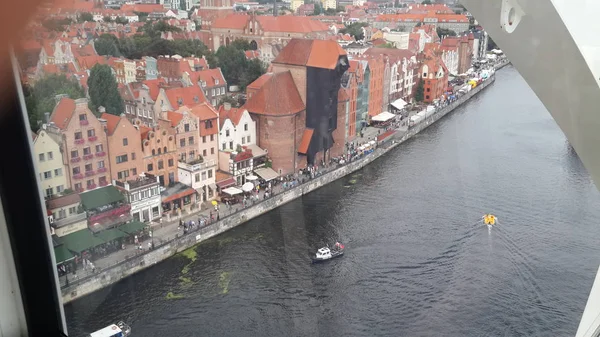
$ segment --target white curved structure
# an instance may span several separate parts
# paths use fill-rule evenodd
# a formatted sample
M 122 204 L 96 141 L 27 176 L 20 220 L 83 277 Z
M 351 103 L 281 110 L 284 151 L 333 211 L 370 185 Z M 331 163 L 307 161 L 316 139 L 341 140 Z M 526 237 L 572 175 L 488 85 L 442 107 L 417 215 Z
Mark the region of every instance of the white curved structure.
M 600 39 L 597 34 L 600 29 L 600 22 L 597 18 L 597 14 L 600 10 L 600 1 L 596 0 L 461 0 L 462 4 L 473 14 L 511 61 L 551 114 L 567 137 L 596 183 L 600 184 L 600 152 L 597 148 L 600 144 Z M 597 275 L 577 332 L 576 337 L 600 336 L 600 276 Z

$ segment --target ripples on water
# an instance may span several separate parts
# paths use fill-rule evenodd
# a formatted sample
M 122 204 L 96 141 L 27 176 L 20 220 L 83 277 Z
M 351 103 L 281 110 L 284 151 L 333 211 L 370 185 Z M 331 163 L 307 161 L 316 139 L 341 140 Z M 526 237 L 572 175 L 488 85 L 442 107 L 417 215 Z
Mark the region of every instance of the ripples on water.
M 133 325 L 133 336 L 323 336 L 574 336 L 599 261 L 597 243 L 600 196 L 580 161 L 545 109 L 513 68 L 499 71 L 497 81 L 471 102 L 367 168 L 196 247 L 197 258 L 186 275 L 181 273 L 188 259 L 180 255 L 66 307 L 70 335 L 81 335 L 123 318 Z M 339 239 L 347 244 L 347 255 L 329 263 L 311 266 L 309 256 L 316 248 Z M 473 223 L 488 211 L 498 215 L 501 225 L 491 229 Z M 182 299 L 166 299 L 169 292 Z

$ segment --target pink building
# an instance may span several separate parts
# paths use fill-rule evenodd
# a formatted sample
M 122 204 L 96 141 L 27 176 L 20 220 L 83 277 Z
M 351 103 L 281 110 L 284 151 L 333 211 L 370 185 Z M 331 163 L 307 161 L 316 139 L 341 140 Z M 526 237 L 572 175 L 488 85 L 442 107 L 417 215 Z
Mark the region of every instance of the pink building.
M 68 169 L 67 175 L 70 185 L 77 191 L 83 191 L 106 185 L 110 182 L 110 169 L 107 154 L 107 137 L 100 122 L 88 107 L 88 99 L 80 99 L 74 100 L 67 98 L 61 98 L 51 115 L 48 130 L 59 142 L 63 151 L 63 160 Z

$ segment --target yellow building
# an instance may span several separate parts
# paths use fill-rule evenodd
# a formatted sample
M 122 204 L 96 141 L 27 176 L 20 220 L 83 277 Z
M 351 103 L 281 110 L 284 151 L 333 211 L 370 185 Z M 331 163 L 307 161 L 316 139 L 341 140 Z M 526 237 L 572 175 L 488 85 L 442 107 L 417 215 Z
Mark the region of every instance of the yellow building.
M 322 5 L 325 10 L 328 9 L 336 9 L 337 7 L 337 0 L 322 0 Z
M 303 4 L 304 4 L 304 0 L 292 0 L 291 3 L 291 8 L 294 13 L 296 13 L 297 9 Z
M 58 142 L 48 134 L 43 127 L 35 137 L 33 141 L 33 154 L 36 165 L 38 169 L 40 180 L 40 185 L 44 196 L 48 197 L 62 193 L 66 189 L 70 187 L 65 166 Z
M 382 39 L 383 39 L 383 32 L 380 30 L 378 30 L 372 34 L 371 39 L 371 40 Z

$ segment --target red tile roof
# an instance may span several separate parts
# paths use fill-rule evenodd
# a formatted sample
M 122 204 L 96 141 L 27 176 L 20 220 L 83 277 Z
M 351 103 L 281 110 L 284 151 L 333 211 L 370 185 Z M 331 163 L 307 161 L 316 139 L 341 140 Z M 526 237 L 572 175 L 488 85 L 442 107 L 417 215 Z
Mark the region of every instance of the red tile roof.
M 314 20 L 309 17 L 299 16 L 287 16 L 258 16 L 256 17 L 262 29 L 266 32 L 304 33 L 321 32 L 329 32 L 329 26 L 321 21 Z
M 211 28 L 215 29 L 215 28 L 243 29 L 247 24 L 250 19 L 250 16 L 245 14 L 231 14 L 225 17 L 215 19 L 212 24 Z
M 314 131 L 314 129 L 308 128 L 307 127 L 304 131 L 301 141 L 298 148 L 298 153 L 305 154 L 309 151 L 308 150 Z
M 191 72 L 190 77 L 195 85 L 200 80 L 206 83 L 206 87 L 212 87 L 218 85 L 223 85 L 226 83 L 223 75 L 220 68 L 216 68 L 212 69 L 208 69 L 199 71 Z M 219 84 L 215 84 L 218 79 Z
M 181 113 L 170 111 L 168 111 L 167 114 L 167 119 L 171 122 L 171 126 L 174 127 L 178 125 L 179 123 L 183 118 L 183 114 Z
M 282 50 L 272 63 L 277 63 L 299 65 L 318 68 L 335 69 L 340 56 L 346 55 L 346 53 L 336 41 L 324 40 L 292 39 Z
M 209 104 L 205 103 L 201 103 L 194 106 L 189 110 L 201 120 L 199 121 L 203 121 L 212 119 L 216 119 L 218 116 L 218 112 Z
M 142 82 L 149 88 L 149 93 L 152 99 L 156 100 L 160 91 L 160 85 L 162 84 L 166 84 L 166 80 L 163 77 L 152 80 L 147 80 Z
M 226 119 L 230 119 L 233 125 L 237 126 L 242 116 L 245 109 L 241 108 L 235 108 L 231 107 L 229 111 L 225 110 L 224 105 L 221 105 L 218 110 L 220 124 L 221 128 L 226 120 Z
M 66 129 L 75 109 L 75 100 L 67 98 L 62 98 L 59 102 L 55 107 L 50 119 L 59 129 Z
M 173 88 L 165 89 L 165 93 L 171 105 L 175 110 L 185 105 L 190 106 L 196 105 L 200 103 L 206 102 L 206 98 L 203 92 L 200 87 L 196 84 L 189 87 Z
M 119 116 L 114 115 L 106 113 L 103 113 L 100 118 L 106 120 L 107 124 L 106 125 L 108 133 L 109 136 L 113 134 L 116 129 L 117 126 L 121 119 Z
M 125 12 L 141 12 L 148 13 L 164 11 L 165 9 L 163 5 L 157 4 L 125 4 L 121 7 L 120 11 Z
M 271 78 L 273 74 L 271 73 L 266 73 L 262 75 L 253 82 L 246 87 L 248 89 L 254 89 L 258 90 L 259 89 Z
M 284 115 L 295 114 L 305 109 L 305 106 L 289 71 L 287 71 L 273 74 L 269 79 L 253 96 L 249 98 L 244 107 L 251 113 L 270 115 Z
M 141 138 L 143 140 L 148 138 L 148 134 L 152 129 L 148 127 L 141 125 L 140 127 L 139 125 Z

